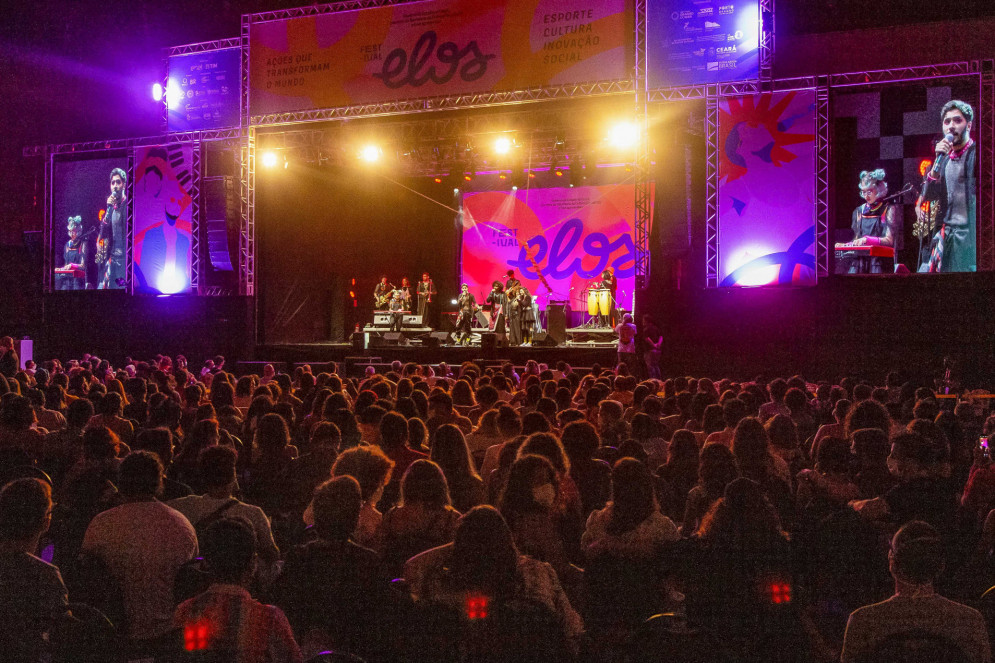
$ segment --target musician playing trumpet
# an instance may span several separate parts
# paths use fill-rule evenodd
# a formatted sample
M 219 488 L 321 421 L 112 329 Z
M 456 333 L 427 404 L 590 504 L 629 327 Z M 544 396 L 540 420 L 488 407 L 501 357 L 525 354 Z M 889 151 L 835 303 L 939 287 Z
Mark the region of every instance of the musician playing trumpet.
M 888 187 L 885 179 L 886 175 L 884 169 L 877 169 L 873 171 L 862 171 L 859 176 L 859 191 L 864 203 L 855 209 L 852 216 L 852 229 L 854 233 L 854 240 L 849 244 L 856 246 L 876 245 L 894 247 L 894 231 L 896 220 L 896 207 L 881 200 L 887 195 Z M 852 274 L 884 273 L 884 258 L 867 256 L 854 258 L 851 263 L 848 272 Z

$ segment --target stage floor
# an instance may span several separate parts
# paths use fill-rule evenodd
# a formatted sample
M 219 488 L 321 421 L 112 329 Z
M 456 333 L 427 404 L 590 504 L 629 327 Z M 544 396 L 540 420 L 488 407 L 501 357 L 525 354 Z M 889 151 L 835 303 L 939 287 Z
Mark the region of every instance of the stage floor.
M 530 359 L 554 367 L 557 361 L 565 361 L 573 367 L 589 367 L 596 363 L 602 366 L 614 366 L 617 358 L 616 347 L 513 347 L 484 349 L 479 346 L 444 346 L 436 348 L 417 346 L 384 346 L 359 350 L 355 349 L 351 343 L 326 343 L 273 344 L 257 346 L 254 354 L 256 362 L 239 362 L 237 371 L 241 374 L 253 372 L 261 373 L 263 365 L 267 363 L 282 364 L 277 370 L 291 370 L 295 365 L 309 363 L 316 372 L 327 369 L 316 366 L 333 362 L 361 363 L 388 364 L 396 360 L 421 364 L 436 364 L 443 362 L 457 366 L 465 361 L 481 361 L 487 363 L 510 361 L 517 366 L 522 366 Z

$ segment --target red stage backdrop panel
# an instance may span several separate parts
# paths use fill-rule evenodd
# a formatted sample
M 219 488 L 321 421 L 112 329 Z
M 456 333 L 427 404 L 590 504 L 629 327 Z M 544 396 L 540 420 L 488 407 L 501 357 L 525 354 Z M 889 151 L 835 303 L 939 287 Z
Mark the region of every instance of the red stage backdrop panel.
M 612 268 L 618 280 L 617 301 L 620 308 L 632 310 L 635 269 L 634 221 L 635 217 L 634 184 L 622 185 L 469 193 L 463 199 L 462 278 L 481 303 L 495 279 L 504 282 L 507 269 L 514 269 L 522 282 L 538 299 L 543 309 L 549 300 L 570 300 L 573 311 L 587 308 L 582 292 L 608 268 Z M 540 273 L 545 279 L 549 289 L 541 282 Z
M 179 145 L 143 147 L 137 149 L 134 188 L 134 291 L 162 294 L 173 294 L 190 291 L 191 282 L 192 211 L 193 157 L 193 145 Z
M 630 78 L 634 60 L 632 0 L 436 0 L 393 6 L 253 23 L 250 27 L 250 115 L 328 108 L 455 94 L 482 93 Z

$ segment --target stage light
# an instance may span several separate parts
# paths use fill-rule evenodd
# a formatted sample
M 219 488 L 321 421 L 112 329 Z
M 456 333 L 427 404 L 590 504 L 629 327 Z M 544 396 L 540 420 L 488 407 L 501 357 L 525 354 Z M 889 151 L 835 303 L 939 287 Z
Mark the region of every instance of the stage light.
M 278 159 L 276 152 L 272 151 L 265 151 L 262 156 L 262 165 L 267 168 L 271 168 L 276 166 Z
M 632 122 L 622 122 L 613 126 L 608 133 L 608 140 L 614 147 L 621 148 L 629 148 L 635 145 L 639 136 L 639 130 L 636 124 Z
M 503 173 L 500 173 L 499 175 L 499 179 L 504 180 L 508 179 L 507 178 L 507 174 Z
M 512 144 L 510 139 L 502 136 L 495 140 L 494 149 L 497 154 L 506 154 L 511 150 Z
M 562 169 L 558 168 L 554 171 L 555 176 L 560 177 L 564 176 L 563 175 L 563 173 Z
M 458 303 L 457 299 L 452 299 L 451 302 L 452 305 L 456 305 Z
M 920 176 L 924 177 L 929 169 L 933 166 L 931 161 L 927 159 L 922 159 L 919 165 L 919 170 Z
M 167 295 L 178 293 L 185 289 L 187 281 L 184 274 L 172 267 L 166 267 L 156 282 L 156 286 L 160 293 Z
M 153 84 L 152 89 L 152 97 L 154 101 L 159 102 L 162 100 L 164 92 L 163 87 L 161 83 L 158 82 Z
M 512 191 L 516 191 L 518 190 L 518 186 L 516 185 L 514 185 L 511 187 Z
M 534 172 L 529 172 L 528 174 L 528 178 L 533 179 L 535 179 L 536 175 Z
M 455 187 L 453 191 L 454 195 L 458 195 L 460 193 L 460 189 Z
M 168 108 L 179 108 L 185 95 L 179 84 L 173 79 L 168 80 L 165 92 L 165 96 Z
M 360 154 L 363 160 L 369 163 L 377 162 L 382 154 L 381 149 L 374 145 L 368 145 L 363 147 Z
M 465 181 L 469 182 L 473 180 L 473 175 L 470 173 L 465 173 L 463 177 Z
M 437 176 L 437 177 L 434 178 L 434 182 L 438 184 L 440 184 L 444 181 L 443 180 L 442 178 Z

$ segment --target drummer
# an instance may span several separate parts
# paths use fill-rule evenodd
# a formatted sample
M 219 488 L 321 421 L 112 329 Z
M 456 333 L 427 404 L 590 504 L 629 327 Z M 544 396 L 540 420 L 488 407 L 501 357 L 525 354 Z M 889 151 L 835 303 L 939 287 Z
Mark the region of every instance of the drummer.
M 606 267 L 601 275 L 601 287 L 609 292 L 607 307 L 599 301 L 599 308 L 602 320 L 602 325 L 613 329 L 617 323 L 616 293 L 617 287 L 617 281 L 610 267 Z

